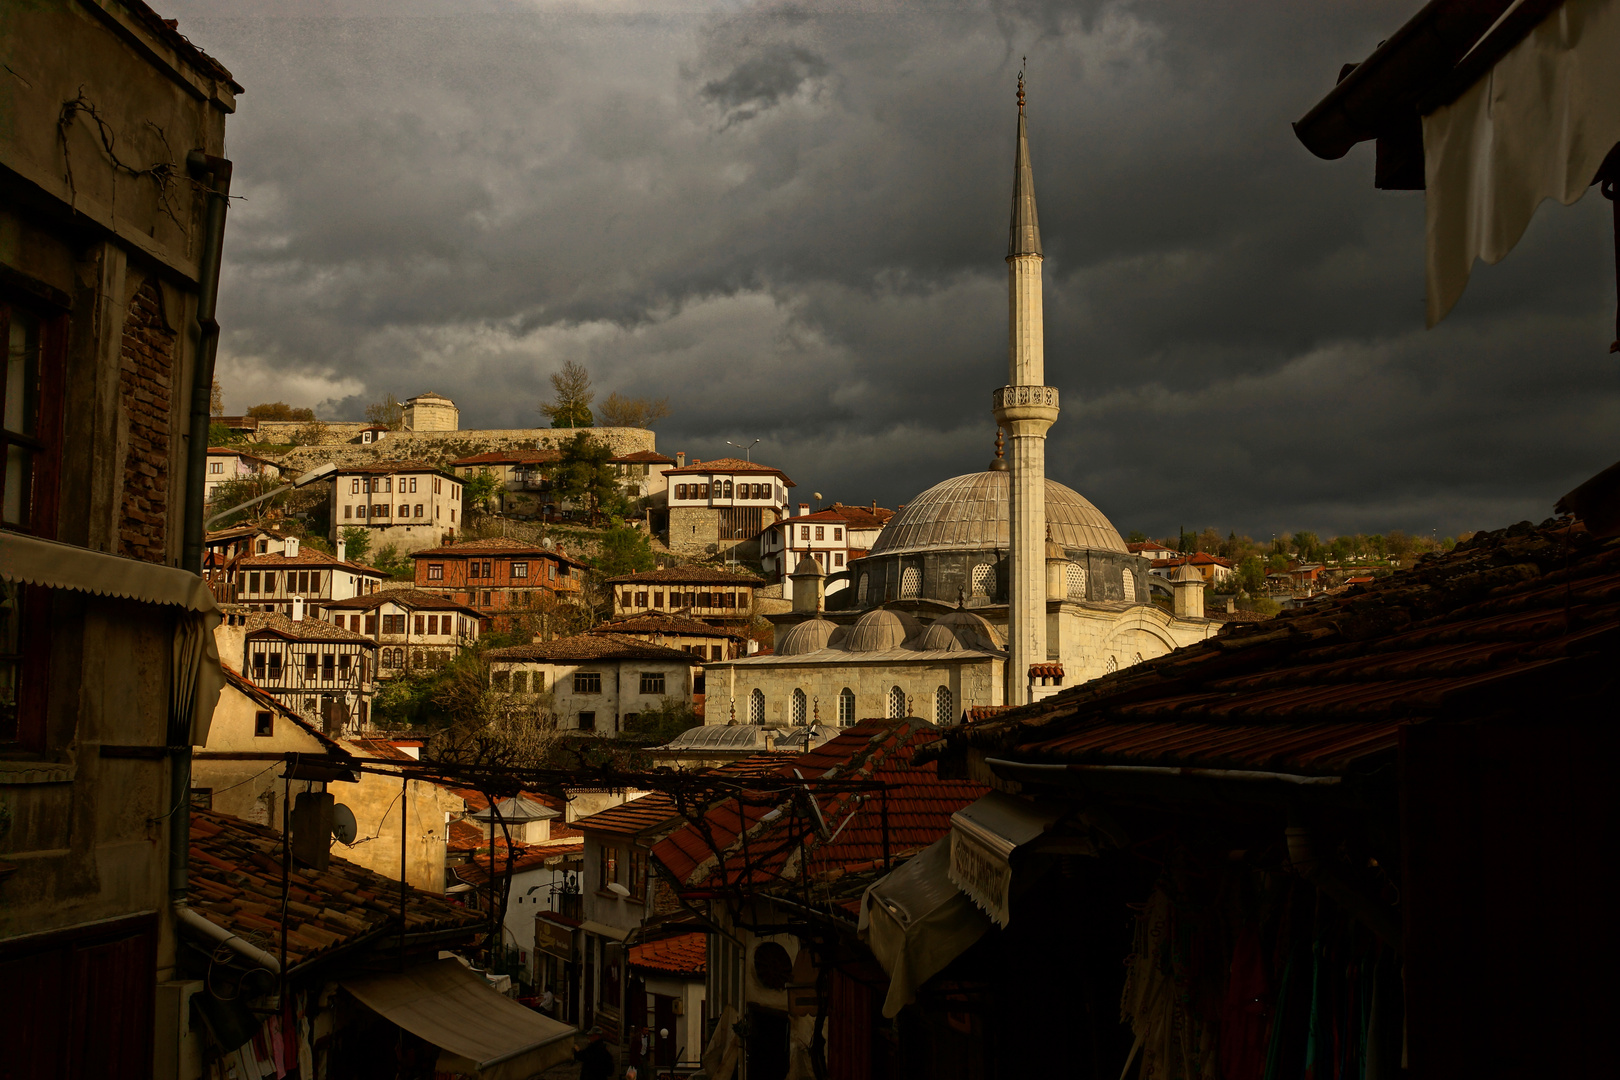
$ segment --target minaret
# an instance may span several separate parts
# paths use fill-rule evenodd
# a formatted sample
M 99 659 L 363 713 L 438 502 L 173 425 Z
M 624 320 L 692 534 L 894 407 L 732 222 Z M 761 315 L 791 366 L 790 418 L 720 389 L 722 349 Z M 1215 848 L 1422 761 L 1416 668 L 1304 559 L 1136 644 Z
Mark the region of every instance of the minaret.
M 1019 705 L 1029 701 L 1029 667 L 1047 661 L 1046 586 L 1045 438 L 1059 411 L 1057 389 L 1044 385 L 1044 362 L 1041 249 L 1025 123 L 1025 98 L 1022 73 L 1018 83 L 1018 126 L 1009 247 L 1009 384 L 993 392 L 993 411 L 997 423 L 1010 434 L 1010 538 L 1009 612 L 1007 634 L 1009 657 L 1005 683 L 1007 705 Z

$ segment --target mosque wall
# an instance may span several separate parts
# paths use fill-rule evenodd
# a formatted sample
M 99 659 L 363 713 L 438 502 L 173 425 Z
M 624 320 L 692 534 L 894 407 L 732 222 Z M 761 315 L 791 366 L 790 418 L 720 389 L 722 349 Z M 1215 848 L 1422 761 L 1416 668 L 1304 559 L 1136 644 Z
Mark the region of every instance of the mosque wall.
M 993 550 L 960 552 L 947 551 L 871 556 L 850 564 L 855 586 L 852 596 L 838 607 L 845 609 L 865 609 L 893 600 L 921 598 L 956 604 L 960 597 L 967 607 L 1007 603 L 1007 585 L 1010 566 L 1007 554 Z M 1066 591 L 1061 598 L 1106 602 L 1150 603 L 1149 574 L 1151 561 L 1138 555 L 1094 549 L 1064 549 L 1064 556 L 1084 572 L 1082 597 Z M 1126 570 L 1132 575 L 1127 596 Z
M 1142 605 L 1122 612 L 1092 609 L 1070 604 L 1048 604 L 1048 654 L 1064 666 L 1065 686 L 1074 686 L 1215 635 L 1219 624 L 1206 619 L 1177 619 L 1155 605 Z M 1145 587 L 1144 577 L 1138 576 L 1139 587 Z
M 846 687 L 854 694 L 854 715 L 843 722 L 889 716 L 889 697 L 897 687 L 907 700 L 907 713 L 937 724 L 946 715 L 952 725 L 960 722 L 965 709 L 1003 704 L 1002 661 L 980 656 L 971 660 L 944 660 L 774 664 L 757 662 L 707 666 L 707 722 L 724 724 L 733 713 L 739 723 L 749 722 L 751 694 L 757 689 L 763 697 L 765 725 L 785 727 L 793 724 L 793 696 L 795 689 L 805 692 L 807 721 L 839 725 L 839 697 Z

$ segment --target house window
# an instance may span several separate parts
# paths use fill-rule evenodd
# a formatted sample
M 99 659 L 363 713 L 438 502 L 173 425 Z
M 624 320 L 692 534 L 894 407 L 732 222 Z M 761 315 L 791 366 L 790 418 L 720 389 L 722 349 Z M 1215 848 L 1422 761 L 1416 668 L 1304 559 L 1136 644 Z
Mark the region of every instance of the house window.
M 765 698 L 762 689 L 756 688 L 751 691 L 749 698 L 748 711 L 749 721 L 754 724 L 761 725 L 765 722 Z
M 687 496 L 687 484 L 676 484 L 676 498 L 679 500 L 684 500 Z
M 50 641 L 50 589 L 8 581 L 0 581 L 0 743 L 21 743 L 27 747 L 43 746 L 45 734 L 45 711 Z
M 269 711 L 257 711 L 255 715 L 254 732 L 255 737 L 270 737 L 274 735 L 273 713 Z
M 852 689 L 845 687 L 840 692 L 838 700 L 838 719 L 840 726 L 849 726 L 855 723 L 856 715 L 856 700 Z
M 360 505 L 355 508 L 355 516 L 359 519 L 367 519 L 367 505 Z
M 408 489 L 410 493 L 415 493 L 417 490 L 417 478 L 413 476 L 409 478 L 409 487 Z
M 722 493 L 721 497 L 729 499 L 733 497 L 733 481 L 728 479 L 723 484 Z
M 400 504 L 399 509 L 398 516 L 402 518 L 409 518 L 411 515 L 411 507 L 407 504 Z
M 349 676 L 351 665 L 351 658 L 350 654 L 339 654 L 338 663 L 338 670 L 340 681 L 347 681 Z
M 7 342 L 6 376 L 0 384 L 0 452 L 4 458 L 4 470 L 0 474 L 0 519 L 5 525 L 49 537 L 55 532 L 56 462 L 59 454 L 61 405 L 59 343 L 64 336 L 56 331 L 61 319 L 46 320 L 25 309 L 0 302 L 0 334 Z
M 841 552 L 834 554 L 834 564 L 838 567 L 843 567 L 845 564 L 845 554 Z
M 517 670 L 511 672 L 511 692 L 518 694 L 522 694 L 527 692 L 528 682 L 528 675 L 527 671 Z
M 420 518 L 424 518 L 424 504 L 415 504 L 415 517 Z
M 224 470 L 224 463 L 221 461 L 209 461 L 209 473 L 215 475 L 223 474 Z
M 345 505 L 344 510 L 344 516 L 346 520 L 352 518 L 353 510 L 354 508 L 350 505 Z
M 361 482 L 359 478 L 353 478 L 351 481 L 351 494 L 360 494 Z
M 793 724 L 802 726 L 807 723 L 808 704 L 806 694 L 802 688 L 796 688 L 793 692 L 791 699 L 791 716 Z
M 383 615 L 383 634 L 406 634 L 406 617 L 403 613 L 396 615 Z
M 428 564 L 427 569 L 427 580 L 443 580 L 444 564 Z
M 697 594 L 696 606 L 702 608 L 707 608 L 711 607 L 711 594 L 706 592 Z
M 653 607 L 660 609 L 665 607 L 665 594 L 661 591 L 655 591 L 652 593 Z
M 942 727 L 950 725 L 954 720 L 954 699 L 951 690 L 945 686 L 939 686 L 935 694 L 935 725 Z
M 548 579 L 555 579 L 557 569 L 556 564 L 548 563 L 547 566 L 547 573 Z
M 513 562 L 511 565 L 511 571 L 510 576 L 515 579 L 528 577 L 528 562 Z
M 804 541 L 810 541 L 810 526 L 800 526 L 800 539 Z
M 663 696 L 665 692 L 665 674 L 661 672 L 640 672 L 640 693 L 644 695 L 652 695 Z
M 713 662 L 723 659 L 722 650 L 722 646 L 718 645 L 713 645 L 709 647 L 710 658 Z
M 598 890 L 605 891 L 607 885 L 618 881 L 619 867 L 619 850 L 612 846 L 604 845 L 600 848 L 599 857 Z
M 266 670 L 266 654 L 262 652 L 254 652 L 252 655 L 252 670 L 254 681 L 264 681 Z
M 268 679 L 273 682 L 282 680 L 283 655 L 279 652 L 269 654 Z
M 592 711 L 583 711 L 578 714 L 578 729 L 585 731 L 595 731 L 595 713 Z
M 372 512 L 374 517 L 389 517 L 391 508 L 389 504 L 379 504 L 374 506 Z
M 440 633 L 439 624 L 439 617 L 435 615 L 430 615 L 426 617 L 426 633 L 429 635 L 436 635 Z M 448 633 L 449 616 L 445 616 L 445 628 L 444 632 Z
M 435 477 L 433 483 L 433 493 L 437 494 L 441 492 L 441 478 Z
M 318 661 L 317 655 L 313 653 L 308 653 L 304 655 L 305 665 L 304 677 L 306 682 L 314 681 L 317 675 Z
M 833 540 L 840 543 L 843 539 L 843 529 L 840 527 L 834 527 L 833 532 Z
M 647 603 L 647 593 L 644 591 L 638 591 L 634 593 L 633 606 L 638 607 L 646 607 Z
M 598 694 L 602 692 L 601 672 L 577 672 L 573 677 L 573 689 L 575 694 Z
M 426 621 L 425 617 L 419 614 L 414 616 L 414 630 L 417 635 L 423 635 L 426 631 L 425 625 Z
M 497 691 L 504 692 L 508 690 L 510 686 L 510 672 L 502 670 L 496 670 L 491 673 L 491 684 L 493 689 Z
M 632 846 L 628 851 L 628 880 L 624 883 L 630 891 L 630 899 L 640 902 L 644 901 L 648 866 L 647 853 Z
M 819 541 L 825 539 L 825 526 L 816 526 L 814 532 L 814 539 Z
M 365 634 L 375 637 L 377 635 L 378 625 L 378 617 L 374 614 L 368 614 L 365 618 Z
M 260 575 L 257 571 L 247 574 L 247 590 L 249 593 L 256 594 L 260 592 Z

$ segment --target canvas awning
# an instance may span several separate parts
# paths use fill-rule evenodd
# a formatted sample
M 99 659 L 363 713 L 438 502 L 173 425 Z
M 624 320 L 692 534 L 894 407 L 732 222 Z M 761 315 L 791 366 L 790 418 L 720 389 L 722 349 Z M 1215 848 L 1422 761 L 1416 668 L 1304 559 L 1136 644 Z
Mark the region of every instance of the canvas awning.
M 996 924 L 1005 927 L 1010 919 L 1010 897 L 1013 873 L 1011 861 L 1014 851 L 1044 834 L 1061 817 L 1061 811 L 997 792 L 993 792 L 953 814 L 950 841 L 949 877 L 951 881 L 986 912 Z
M 189 735 L 189 746 L 205 746 L 212 716 L 225 682 L 213 630 L 221 622 L 221 612 L 206 582 L 198 575 L 176 568 L 117 556 L 73 545 L 0 531 L 0 577 L 20 583 L 179 608 L 172 661 L 171 737 Z
M 1422 134 L 1425 172 L 1429 326 L 1441 321 L 1462 295 L 1476 257 L 1492 265 L 1507 255 L 1521 238 L 1541 201 L 1552 198 L 1567 206 L 1580 198 L 1594 181 L 1601 165 L 1620 140 L 1620 4 L 1617 0 L 1567 0 L 1553 10 L 1459 95 L 1422 116 Z M 1514 14 L 1517 2 L 1501 17 L 1500 26 Z M 1486 48 L 1490 34 L 1475 49 Z
M 482 1080 L 522 1080 L 571 1058 L 577 1029 L 545 1017 L 492 990 L 482 977 L 451 957 L 398 972 L 343 981 L 342 987 L 373 1012 L 439 1048 L 438 1071 L 470 1074 Z
M 580 924 L 580 928 L 588 933 L 601 937 L 605 937 L 618 942 L 623 942 L 628 935 L 628 931 L 591 920 L 583 920 Z
M 990 920 L 952 883 L 948 871 L 951 841 L 946 837 L 937 841 L 868 888 L 862 899 L 857 931 L 891 979 L 883 1007 L 883 1016 L 891 1018 L 915 998 L 917 988 L 972 946 L 991 926 Z

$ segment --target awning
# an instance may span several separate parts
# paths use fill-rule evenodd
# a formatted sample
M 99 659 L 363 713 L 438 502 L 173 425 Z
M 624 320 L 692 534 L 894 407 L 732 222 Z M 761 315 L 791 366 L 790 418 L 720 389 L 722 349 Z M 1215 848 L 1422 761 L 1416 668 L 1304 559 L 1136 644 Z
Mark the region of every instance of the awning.
M 372 1011 L 439 1048 L 438 1071 L 472 1074 L 483 1080 L 522 1080 L 571 1058 L 577 1029 L 550 1019 L 492 990 L 482 977 L 451 957 L 396 973 L 342 981 L 341 986 Z
M 1521 238 L 1539 204 L 1550 197 L 1567 206 L 1581 197 L 1593 182 L 1601 164 L 1620 139 L 1620 2 L 1609 0 L 1565 0 L 1452 102 L 1439 106 L 1421 119 L 1425 165 L 1429 325 L 1439 323 L 1462 295 L 1476 257 L 1492 265 L 1507 255 Z
M 1016 849 L 1038 838 L 1059 819 L 1061 811 L 997 792 L 993 792 L 953 814 L 950 841 L 949 878 L 999 925 L 1005 927 L 1010 919 L 1010 895 L 1012 880 L 1011 856 Z
M 579 924 L 580 928 L 589 933 L 608 938 L 620 942 L 624 941 L 628 935 L 628 931 L 615 927 L 590 920 L 584 920 Z
M 212 593 L 203 578 L 181 569 L 116 556 L 72 545 L 0 531 L 0 577 L 21 583 L 180 608 L 172 660 L 171 745 L 179 745 L 178 738 L 189 738 L 189 746 L 206 745 L 212 716 L 225 681 L 213 632 L 223 617 Z
M 861 902 L 858 931 L 891 979 L 883 1007 L 883 1016 L 891 1018 L 915 998 L 917 988 L 967 950 L 992 926 L 989 919 L 955 886 L 949 877 L 950 839 L 942 838 L 868 888 Z

